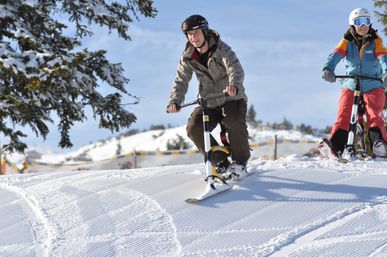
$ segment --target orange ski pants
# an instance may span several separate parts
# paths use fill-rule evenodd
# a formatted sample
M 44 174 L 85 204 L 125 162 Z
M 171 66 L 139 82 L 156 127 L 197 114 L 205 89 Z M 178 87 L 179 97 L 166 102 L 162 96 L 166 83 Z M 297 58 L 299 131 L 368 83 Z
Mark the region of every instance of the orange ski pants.
M 385 104 L 386 98 L 383 88 L 378 88 L 368 92 L 362 93 L 365 104 L 366 110 L 367 128 L 377 127 L 379 128 L 385 142 L 387 142 L 387 134 L 386 130 L 384 126 L 383 113 L 383 109 Z M 338 129 L 349 131 L 350 122 L 352 107 L 354 99 L 354 92 L 346 88 L 344 88 L 341 93 L 338 105 L 338 112 L 336 122 L 333 124 L 330 136 L 330 139 Z

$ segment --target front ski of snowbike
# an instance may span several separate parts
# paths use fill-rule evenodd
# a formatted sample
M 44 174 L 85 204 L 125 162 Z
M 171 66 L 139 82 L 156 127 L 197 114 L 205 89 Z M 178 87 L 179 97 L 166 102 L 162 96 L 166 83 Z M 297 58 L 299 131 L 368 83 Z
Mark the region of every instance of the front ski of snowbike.
M 346 162 L 349 160 L 354 160 L 360 158 L 364 158 L 366 155 L 365 143 L 364 138 L 364 131 L 363 127 L 358 124 L 358 116 L 359 102 L 361 97 L 360 86 L 360 80 L 374 80 L 382 82 L 381 78 L 377 78 L 359 75 L 336 75 L 336 78 L 349 79 L 354 79 L 356 82 L 354 93 L 354 98 L 351 113 L 350 120 L 350 124 L 347 142 L 344 151 L 342 155 L 342 162 Z M 354 139 L 356 134 L 360 135 L 361 145 L 362 149 L 358 150 L 355 149 Z
M 185 201 L 188 203 L 195 203 L 217 193 L 233 188 L 223 177 L 222 175 L 217 173 L 217 168 L 214 162 L 214 153 L 217 151 L 223 152 L 223 155 L 227 157 L 230 153 L 230 149 L 224 133 L 221 134 L 223 146 L 218 145 L 214 146 L 211 146 L 211 134 L 209 123 L 209 119 L 207 103 L 208 100 L 217 98 L 222 97 L 227 97 L 227 94 L 223 93 L 211 97 L 203 98 L 199 98 L 194 101 L 189 103 L 184 104 L 179 108 L 184 108 L 188 106 L 195 105 L 199 105 L 203 107 L 203 117 L 204 139 L 205 152 L 204 154 L 205 172 L 206 172 L 204 180 L 207 183 L 205 191 L 199 196 L 195 198 L 189 198 Z

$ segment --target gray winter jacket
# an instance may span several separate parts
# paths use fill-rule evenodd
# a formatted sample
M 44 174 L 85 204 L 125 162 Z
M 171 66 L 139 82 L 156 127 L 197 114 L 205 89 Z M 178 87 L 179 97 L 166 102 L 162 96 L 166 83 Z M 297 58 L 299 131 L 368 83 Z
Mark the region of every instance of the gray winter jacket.
M 232 86 L 236 87 L 238 91 L 236 96 L 230 97 L 224 97 L 213 99 L 208 101 L 208 107 L 211 108 L 222 106 L 225 102 L 240 99 L 245 99 L 247 103 L 247 98 L 243 84 L 244 78 L 244 71 L 238 59 L 235 54 L 229 46 L 221 40 L 219 35 L 215 30 L 210 30 L 208 41 L 210 48 L 210 53 L 207 65 L 208 68 L 202 65 L 199 61 L 198 53 L 192 45 L 188 42 L 186 48 L 181 57 L 177 69 L 177 75 L 174 81 L 169 103 L 174 103 L 180 106 L 184 101 L 193 72 L 194 71 L 199 82 L 198 96 L 205 98 L 221 93 L 226 86 Z

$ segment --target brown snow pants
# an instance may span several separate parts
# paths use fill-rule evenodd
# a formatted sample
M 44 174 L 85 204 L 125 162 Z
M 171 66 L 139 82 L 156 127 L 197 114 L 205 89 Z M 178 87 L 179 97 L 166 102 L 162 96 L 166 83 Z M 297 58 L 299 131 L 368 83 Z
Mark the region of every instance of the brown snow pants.
M 226 102 L 223 106 L 211 109 L 208 109 L 209 121 L 209 127 L 210 131 L 216 127 L 218 123 L 222 123 L 225 127 L 227 132 L 231 150 L 231 159 L 237 163 L 245 165 L 250 157 L 250 149 L 248 139 L 248 134 L 246 122 L 247 102 L 243 99 Z M 187 128 L 188 137 L 192 140 L 200 152 L 204 154 L 205 150 L 204 143 L 204 134 L 202 113 L 203 109 L 203 106 L 198 106 L 193 111 L 188 121 Z M 211 136 L 211 145 L 218 145 L 217 141 Z

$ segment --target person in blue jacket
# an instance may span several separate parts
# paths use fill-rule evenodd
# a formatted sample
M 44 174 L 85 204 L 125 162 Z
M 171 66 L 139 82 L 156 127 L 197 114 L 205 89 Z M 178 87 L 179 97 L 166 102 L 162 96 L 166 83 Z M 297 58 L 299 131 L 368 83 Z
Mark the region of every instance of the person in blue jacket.
M 332 83 L 336 81 L 336 76 L 334 72 L 337 64 L 345 57 L 346 75 L 360 75 L 377 78 L 382 78 L 382 82 L 375 80 L 361 80 L 360 88 L 365 104 L 365 109 L 370 141 L 374 156 L 385 156 L 387 152 L 387 134 L 384 126 L 383 113 L 386 98 L 385 93 L 385 89 L 387 86 L 387 49 L 384 47 L 382 39 L 372 27 L 372 22 L 371 17 L 367 9 L 363 8 L 357 8 L 352 11 L 349 16 L 349 23 L 350 27 L 342 39 L 334 50 L 329 56 L 324 66 L 322 78 L 327 81 Z M 340 158 L 346 146 L 349 131 L 350 119 L 354 96 L 354 92 L 356 83 L 355 79 L 346 79 L 343 83 L 338 108 L 337 121 L 333 124 L 329 139 L 324 139 L 320 144 L 320 151 L 324 144 L 328 145 L 334 157 Z

